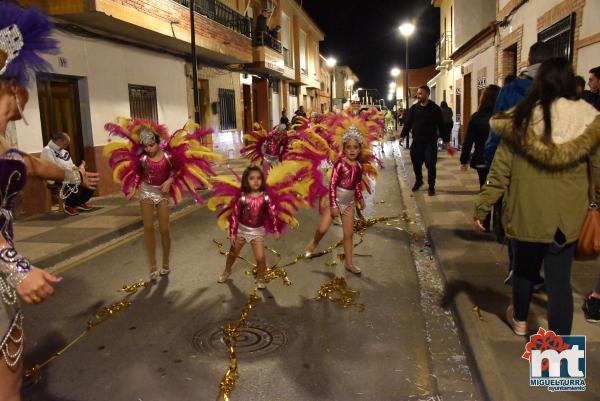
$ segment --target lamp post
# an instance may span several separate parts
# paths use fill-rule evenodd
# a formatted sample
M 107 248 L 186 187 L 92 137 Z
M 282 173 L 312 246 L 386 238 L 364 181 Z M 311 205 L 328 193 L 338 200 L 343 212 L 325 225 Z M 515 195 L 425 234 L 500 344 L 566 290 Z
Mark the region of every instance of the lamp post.
M 327 66 L 330 68 L 330 112 L 333 112 L 333 103 L 334 91 L 333 82 L 334 84 L 335 67 L 337 63 L 336 59 L 332 57 L 329 57 L 326 61 Z
M 350 97 L 350 102 L 351 104 L 352 100 L 353 87 L 355 83 L 353 79 L 347 79 L 346 83 L 347 89 L 347 90 L 350 94 L 349 99 Z
M 397 86 L 396 80 L 400 73 L 400 69 L 396 67 L 395 67 L 391 69 L 391 74 L 394 79 L 394 92 L 393 101 L 395 108 L 395 128 L 397 131 L 398 127 L 398 115 L 397 94 L 396 86 Z
M 405 112 L 408 113 L 409 107 L 409 79 L 408 75 L 409 71 L 409 37 L 414 33 L 416 26 L 411 23 L 407 22 L 402 24 L 399 28 L 400 32 L 405 38 L 406 43 L 405 54 L 405 70 L 404 85 L 405 101 L 406 105 Z M 407 134 L 406 141 L 406 147 L 408 148 L 410 143 L 409 141 L 409 137 Z
M 191 38 L 191 46 L 192 68 L 193 89 L 194 109 L 194 119 L 195 123 L 200 124 L 200 106 L 197 70 L 198 66 L 197 53 L 196 47 L 195 32 L 195 17 L 194 6 L 195 0 L 190 0 L 189 4 L 190 12 Z

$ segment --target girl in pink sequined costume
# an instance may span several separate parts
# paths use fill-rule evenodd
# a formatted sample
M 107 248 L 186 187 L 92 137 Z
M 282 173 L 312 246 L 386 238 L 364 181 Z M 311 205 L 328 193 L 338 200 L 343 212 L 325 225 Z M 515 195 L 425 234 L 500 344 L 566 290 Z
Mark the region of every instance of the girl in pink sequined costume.
M 169 224 L 169 194 L 173 179 L 174 171 L 170 154 L 160 148 L 160 136 L 156 133 L 149 129 L 145 129 L 140 132 L 140 140 L 143 146 L 144 153 L 139 157 L 138 172 L 135 186 L 138 190 L 131 191 L 127 196 L 128 200 L 132 200 L 136 193 L 139 193 L 140 206 L 144 229 L 144 241 L 148 257 L 151 280 L 155 280 L 160 276 L 167 276 L 170 272 L 169 263 L 171 243 Z M 154 209 L 157 211 L 162 249 L 162 268 L 157 272 L 157 267 L 154 222 Z
M 246 243 L 250 243 L 257 263 L 257 276 L 258 288 L 262 289 L 266 287 L 263 279 L 266 269 L 265 247 L 264 238 L 266 233 L 265 226 L 271 226 L 274 236 L 277 241 L 280 235 L 278 228 L 277 213 L 275 205 L 266 192 L 266 185 L 264 175 L 261 169 L 256 166 L 250 166 L 244 172 L 242 178 L 242 194 L 234 201 L 232 212 L 229 218 L 229 236 L 231 248 L 227 256 L 225 269 L 219 278 L 218 283 L 224 283 L 231 273 L 233 264 Z
M 343 157 L 338 160 L 334 165 L 330 185 L 330 203 L 331 217 L 334 218 L 341 216 L 343 231 L 343 245 L 345 257 L 345 268 L 355 274 L 360 274 L 361 270 L 353 264 L 353 235 L 355 208 L 356 204 L 360 209 L 364 209 L 364 202 L 361 185 L 363 172 L 363 168 L 359 159 L 363 141 L 363 137 L 356 128 L 350 127 L 343 137 Z

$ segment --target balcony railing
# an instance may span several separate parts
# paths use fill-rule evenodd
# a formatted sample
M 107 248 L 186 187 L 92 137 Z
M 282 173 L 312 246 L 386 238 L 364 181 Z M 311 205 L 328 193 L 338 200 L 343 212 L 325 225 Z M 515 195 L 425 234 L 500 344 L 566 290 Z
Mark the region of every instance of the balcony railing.
M 291 51 L 285 47 L 283 47 L 284 65 L 289 68 L 293 68 L 293 59 Z
M 253 36 L 253 46 L 256 47 L 265 46 L 270 48 L 281 54 L 282 52 L 282 46 L 281 41 L 275 38 L 267 32 L 255 32 Z
M 243 35 L 251 38 L 251 22 L 250 18 L 244 16 L 217 0 L 195 0 L 194 7 L 195 12 L 205 16 L 210 19 Z M 190 0 L 172 0 L 189 8 L 190 4 Z
M 436 65 L 439 66 L 443 65 L 447 60 L 449 60 L 452 53 L 452 35 L 450 31 L 443 33 L 440 38 L 436 45 Z

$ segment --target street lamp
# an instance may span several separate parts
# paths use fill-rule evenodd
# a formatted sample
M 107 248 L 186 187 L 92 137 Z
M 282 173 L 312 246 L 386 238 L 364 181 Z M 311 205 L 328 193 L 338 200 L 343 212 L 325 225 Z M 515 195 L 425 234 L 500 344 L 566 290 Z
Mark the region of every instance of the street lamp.
M 332 57 L 328 57 L 326 61 L 327 66 L 329 67 L 331 71 L 330 76 L 330 112 L 333 112 L 333 102 L 334 90 L 333 86 L 335 71 L 335 67 L 337 63 L 336 59 Z
M 408 96 L 409 90 L 409 80 L 408 76 L 409 68 L 409 38 L 414 32 L 416 28 L 414 24 L 408 22 L 404 22 L 399 28 L 400 33 L 405 37 L 406 44 L 405 53 L 405 73 L 404 82 L 405 104 L 406 102 L 405 112 L 408 113 L 409 105 L 409 100 Z M 406 141 L 406 147 L 409 148 L 409 137 L 407 134 Z
M 391 71 L 392 78 L 393 77 L 395 78 L 398 77 L 400 73 L 400 69 L 396 67 L 394 67 Z

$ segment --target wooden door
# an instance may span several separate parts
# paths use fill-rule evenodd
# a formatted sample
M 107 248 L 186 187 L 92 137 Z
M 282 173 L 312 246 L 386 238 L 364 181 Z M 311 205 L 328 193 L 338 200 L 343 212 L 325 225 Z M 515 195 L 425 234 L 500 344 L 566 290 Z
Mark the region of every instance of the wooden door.
M 81 124 L 81 118 L 79 98 L 78 82 L 77 78 L 47 74 L 40 74 L 37 78 L 39 103 L 42 129 L 43 142 L 45 146 L 50 140 L 53 133 L 60 132 L 65 132 L 70 136 L 71 141 L 69 150 L 74 163 L 78 164 L 84 159 L 84 148 Z
M 243 108 L 244 112 L 243 116 L 244 120 L 244 133 L 252 131 L 253 115 L 252 110 L 252 91 L 250 85 L 243 85 Z

